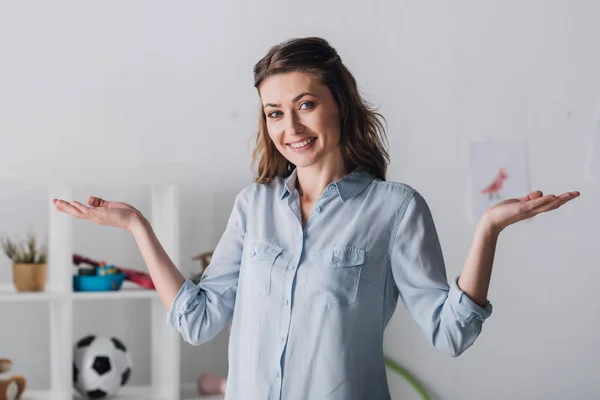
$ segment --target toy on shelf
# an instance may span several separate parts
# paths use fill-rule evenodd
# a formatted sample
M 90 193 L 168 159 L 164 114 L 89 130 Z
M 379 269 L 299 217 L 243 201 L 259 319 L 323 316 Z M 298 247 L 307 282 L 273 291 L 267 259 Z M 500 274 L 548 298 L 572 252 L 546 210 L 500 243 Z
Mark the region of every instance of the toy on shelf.
M 125 275 L 117 272 L 116 268 L 113 266 L 107 266 L 101 265 L 97 268 L 79 268 L 79 274 L 73 276 L 73 290 L 78 292 L 101 291 L 115 291 L 120 290 L 125 277 Z
M 91 290 L 120 290 L 123 281 L 129 281 L 143 288 L 153 290 L 155 287 L 149 274 L 139 271 L 116 266 L 112 264 L 107 264 L 103 261 L 98 261 L 82 256 L 78 254 L 74 254 L 72 258 L 73 262 L 78 268 L 78 274 L 73 276 L 74 282 L 74 290 L 88 291 Z
M 94 335 L 88 335 L 78 340 L 73 349 L 73 386 L 78 393 L 87 398 L 96 399 L 102 399 L 109 398 L 118 393 L 121 388 L 127 384 L 132 372 L 132 362 L 126 347 L 123 342 L 114 337 L 105 337 Z
M 197 380 L 197 390 L 198 394 L 202 396 L 225 395 L 227 381 L 226 378 L 217 375 L 213 373 L 207 373 L 199 376 Z
M 13 376 L 7 379 L 0 379 L 0 400 L 16 400 L 21 399 L 21 394 L 25 391 L 26 385 L 26 379 L 22 376 Z M 0 374 L 8 372 L 12 369 L 12 361 L 8 359 L 0 359 Z

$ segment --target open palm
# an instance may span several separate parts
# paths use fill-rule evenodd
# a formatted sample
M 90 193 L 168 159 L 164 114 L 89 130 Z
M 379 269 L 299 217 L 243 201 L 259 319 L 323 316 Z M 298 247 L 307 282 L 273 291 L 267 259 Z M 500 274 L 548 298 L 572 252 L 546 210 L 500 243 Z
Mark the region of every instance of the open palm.
M 570 192 L 566 192 L 558 196 L 554 195 L 545 195 L 539 190 L 520 198 L 507 199 L 494 205 L 487 210 L 485 216 L 488 222 L 499 232 L 510 225 L 542 213 L 557 209 L 569 201 L 581 195 L 578 191 Z
M 137 209 L 130 205 L 122 202 L 111 201 L 107 201 L 97 197 L 91 196 L 88 199 L 89 207 L 76 201 L 69 202 L 64 200 L 57 199 L 53 199 L 53 203 L 57 210 L 78 219 L 87 219 L 97 224 L 111 226 L 128 230 L 130 231 L 133 221 L 142 214 Z

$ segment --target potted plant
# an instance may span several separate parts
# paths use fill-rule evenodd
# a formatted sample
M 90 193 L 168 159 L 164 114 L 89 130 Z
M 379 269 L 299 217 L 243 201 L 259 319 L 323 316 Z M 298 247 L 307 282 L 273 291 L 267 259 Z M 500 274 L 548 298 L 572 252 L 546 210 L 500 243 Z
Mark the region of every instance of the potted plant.
M 22 292 L 35 292 L 44 291 L 47 273 L 47 249 L 43 246 L 38 247 L 35 235 L 29 234 L 27 240 L 18 243 L 7 237 L 2 238 L 1 243 L 3 249 L 6 255 L 12 260 L 13 282 L 17 291 Z

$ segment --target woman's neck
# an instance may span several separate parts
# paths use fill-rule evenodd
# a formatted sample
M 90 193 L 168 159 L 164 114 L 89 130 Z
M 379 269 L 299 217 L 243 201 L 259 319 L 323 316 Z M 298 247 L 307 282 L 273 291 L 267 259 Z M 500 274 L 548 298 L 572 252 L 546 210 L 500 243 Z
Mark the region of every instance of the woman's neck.
M 343 163 L 335 165 L 314 165 L 302 168 L 297 168 L 297 182 L 296 182 L 300 197 L 305 201 L 312 203 L 318 199 L 328 185 L 341 179 L 349 173 L 348 169 Z

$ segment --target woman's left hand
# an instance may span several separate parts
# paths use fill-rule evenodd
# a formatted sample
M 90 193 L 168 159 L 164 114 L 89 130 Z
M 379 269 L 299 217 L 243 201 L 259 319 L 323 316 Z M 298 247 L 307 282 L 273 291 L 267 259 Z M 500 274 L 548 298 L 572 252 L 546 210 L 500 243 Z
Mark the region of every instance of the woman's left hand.
M 535 191 L 519 199 L 507 199 L 496 204 L 486 210 L 483 220 L 494 232 L 498 234 L 508 226 L 515 223 L 532 217 L 538 214 L 554 210 L 580 195 L 579 191 L 567 192 L 558 196 L 552 195 L 545 195 L 540 191 Z

